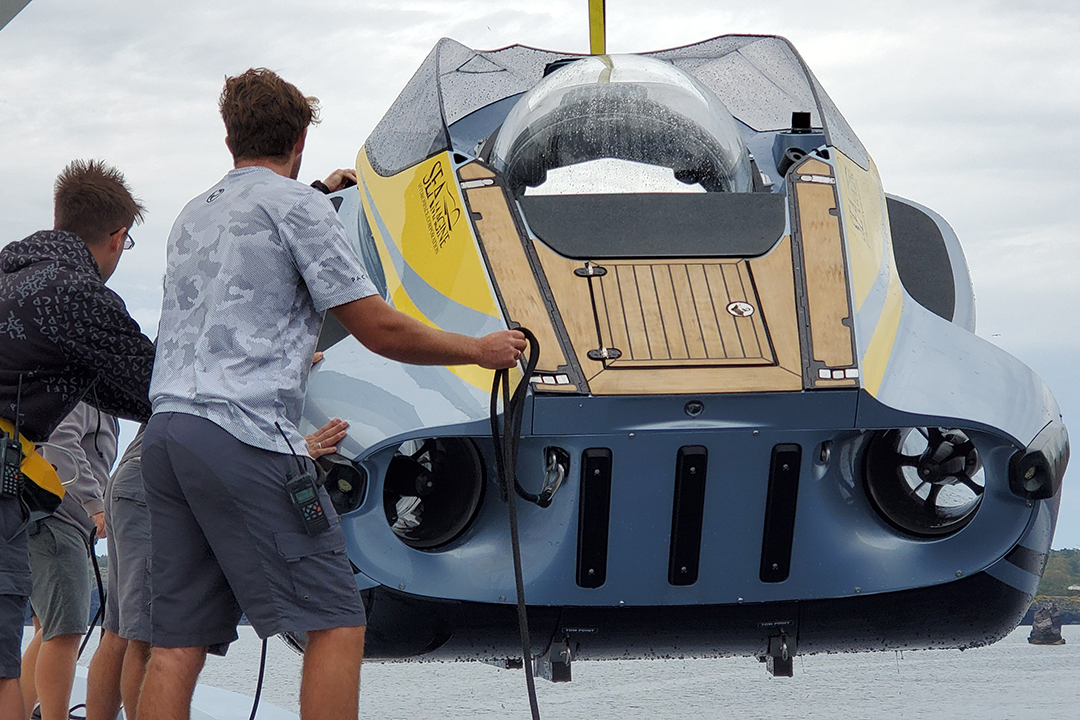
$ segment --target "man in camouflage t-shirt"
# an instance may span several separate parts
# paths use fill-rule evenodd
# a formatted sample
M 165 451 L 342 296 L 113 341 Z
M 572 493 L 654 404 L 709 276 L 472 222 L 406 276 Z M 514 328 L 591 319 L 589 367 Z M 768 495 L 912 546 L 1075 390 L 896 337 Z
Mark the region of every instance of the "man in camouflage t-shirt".
M 143 442 L 143 467 L 152 527 L 152 653 L 138 709 L 140 720 L 187 716 L 194 684 L 207 652 L 233 641 L 242 611 L 261 637 L 286 631 L 307 632 L 300 712 L 310 718 L 355 718 L 366 617 L 344 549 L 344 537 L 324 489 L 317 489 L 330 526 L 311 535 L 284 487 L 314 469 L 297 426 L 323 311 L 328 310 L 367 347 L 394 360 L 419 364 L 477 364 L 491 369 L 513 366 L 526 345 L 522 333 L 506 330 L 477 339 L 435 330 L 391 308 L 376 292 L 326 196 L 297 181 L 308 126 L 316 119 L 317 103 L 267 69 L 253 69 L 227 80 L 219 103 L 235 168 L 185 207 L 170 234 L 164 301 L 151 394 L 154 409 Z

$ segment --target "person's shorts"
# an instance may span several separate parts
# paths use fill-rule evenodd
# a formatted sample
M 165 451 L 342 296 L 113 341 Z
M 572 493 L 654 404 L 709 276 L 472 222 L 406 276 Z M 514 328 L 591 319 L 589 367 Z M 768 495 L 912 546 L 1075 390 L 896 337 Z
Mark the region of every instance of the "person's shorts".
M 142 479 L 140 455 L 129 450 L 108 483 L 105 500 L 105 518 L 107 530 L 108 572 L 108 587 L 103 627 L 125 639 L 149 643 L 151 639 L 150 575 L 152 555 L 150 521 Z
M 41 623 L 43 640 L 50 640 L 60 635 L 85 633 L 89 626 L 89 616 L 91 589 L 88 542 L 83 536 L 82 530 L 56 517 L 48 517 L 30 524 L 28 540 L 30 565 L 33 582 L 30 598 L 32 608 Z
M 150 419 L 143 441 L 143 474 L 152 529 L 152 645 L 160 647 L 208 647 L 224 645 L 237 639 L 236 626 L 243 612 L 260 637 L 281 633 L 364 626 L 366 617 L 345 549 L 344 536 L 326 491 L 319 487 L 319 497 L 331 527 L 313 536 L 306 534 L 303 522 L 285 490 L 287 479 L 298 474 L 298 462 L 311 472 L 314 464 L 306 455 L 299 458 L 248 446 L 209 420 L 181 413 L 157 413 Z
M 27 598 L 31 589 L 31 576 L 28 561 L 26 522 L 22 505 L 17 498 L 0 498 L 0 679 L 20 678 L 21 672 L 21 647 Z

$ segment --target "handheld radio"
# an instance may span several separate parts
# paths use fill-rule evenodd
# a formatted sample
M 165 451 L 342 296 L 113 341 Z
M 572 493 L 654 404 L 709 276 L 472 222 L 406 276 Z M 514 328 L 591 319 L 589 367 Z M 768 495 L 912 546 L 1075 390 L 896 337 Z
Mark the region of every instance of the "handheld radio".
M 0 429 L 0 497 L 17 497 L 21 494 L 23 483 L 23 478 L 21 470 L 22 458 L 22 449 L 20 440 L 19 423 L 22 377 L 20 374 L 16 398 L 13 437 L 9 437 Z
M 297 464 L 298 475 L 291 475 L 286 478 L 285 490 L 304 524 L 306 532 L 310 535 L 316 535 L 329 528 L 330 524 L 322 507 L 318 493 L 314 473 L 305 471 L 303 464 L 279 424 L 275 423 L 286 442 Z

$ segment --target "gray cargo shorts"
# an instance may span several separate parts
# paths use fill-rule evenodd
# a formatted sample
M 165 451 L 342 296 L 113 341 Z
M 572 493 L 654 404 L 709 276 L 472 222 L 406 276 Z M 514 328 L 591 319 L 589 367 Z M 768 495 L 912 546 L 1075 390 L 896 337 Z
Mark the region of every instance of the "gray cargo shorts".
M 17 498 L 0 498 L 0 679 L 20 678 L 21 672 L 21 647 L 26 604 L 31 588 L 31 576 L 28 561 L 26 521 L 22 504 Z
M 129 448 L 107 486 L 105 500 L 105 517 L 107 529 L 108 573 L 108 588 L 103 628 L 125 639 L 149 643 L 151 639 L 151 558 L 152 554 L 150 520 L 142 477 L 140 452 Z M 142 437 L 142 430 L 132 445 Z
M 248 446 L 209 420 L 181 413 L 158 413 L 151 418 L 144 435 L 142 466 L 152 530 L 152 645 L 160 647 L 208 647 L 224 645 L 237 639 L 236 626 L 243 612 L 259 636 L 365 625 L 364 609 L 345 550 L 344 535 L 325 489 L 318 488 L 322 506 L 331 524 L 327 530 L 310 537 L 284 488 L 287 478 L 297 473 L 297 458 Z M 309 457 L 298 458 L 309 471 L 314 467 Z
M 91 589 L 89 558 L 89 540 L 83 536 L 83 530 L 54 516 L 38 520 L 30 525 L 28 540 L 30 566 L 33 580 L 30 598 L 32 607 L 42 626 L 43 640 L 50 640 L 60 635 L 83 634 L 88 630 Z

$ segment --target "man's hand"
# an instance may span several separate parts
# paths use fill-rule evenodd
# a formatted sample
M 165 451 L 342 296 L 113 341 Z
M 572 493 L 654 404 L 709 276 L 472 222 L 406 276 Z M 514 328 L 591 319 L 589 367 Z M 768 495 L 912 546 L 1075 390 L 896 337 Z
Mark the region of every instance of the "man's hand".
M 99 539 L 103 539 L 107 537 L 104 514 L 102 511 L 91 516 L 91 518 L 95 525 L 96 529 L 96 537 Z
M 310 456 L 314 459 L 337 451 L 336 445 L 347 435 L 348 422 L 335 418 L 311 434 L 305 436 Z
M 349 168 L 335 170 L 322 182 L 328 187 L 330 192 L 335 192 L 351 185 L 357 184 L 356 170 Z
M 517 363 L 527 346 L 527 342 L 523 333 L 518 330 L 506 330 L 492 333 L 478 339 L 478 355 L 475 361 L 477 365 L 489 369 L 500 369 L 513 367 Z

